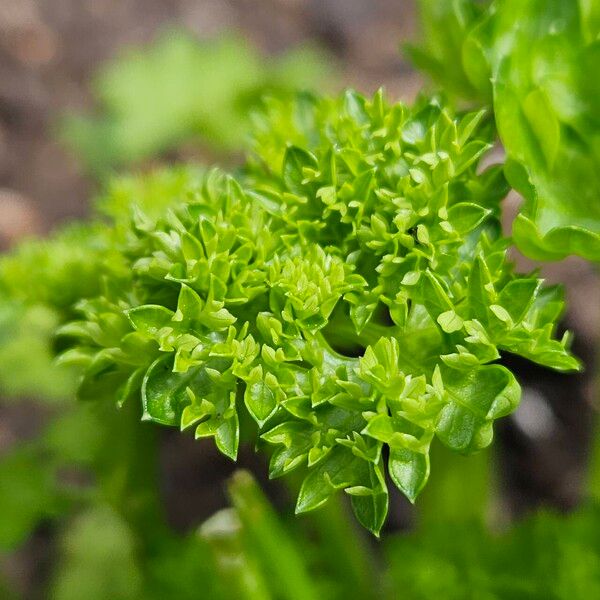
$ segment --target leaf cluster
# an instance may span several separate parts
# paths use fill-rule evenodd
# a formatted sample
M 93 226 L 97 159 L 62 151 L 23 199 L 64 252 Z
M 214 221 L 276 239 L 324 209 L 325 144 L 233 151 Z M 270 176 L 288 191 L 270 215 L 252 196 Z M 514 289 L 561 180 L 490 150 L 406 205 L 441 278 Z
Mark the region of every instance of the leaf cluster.
M 595 77 L 590 77 L 598 62 L 598 36 L 600 19 L 596 3 L 582 1 L 546 3 L 540 0 L 503 0 L 481 3 L 469 0 L 454 2 L 421 2 L 420 6 L 426 40 L 423 47 L 410 50 L 417 65 L 425 70 L 450 93 L 484 104 L 492 104 L 500 138 L 507 151 L 506 175 L 511 185 L 523 195 L 525 201 L 514 224 L 515 241 L 526 255 L 542 260 L 556 260 L 573 253 L 595 261 L 600 260 L 600 179 L 598 175 L 600 164 L 600 88 Z
M 127 265 L 118 248 L 127 238 L 131 214 L 138 207 L 150 216 L 159 216 L 169 205 L 184 201 L 192 183 L 196 181 L 202 171 L 193 167 L 177 167 L 135 176 L 120 176 L 112 179 L 94 203 L 95 215 L 91 221 L 69 224 L 45 239 L 30 239 L 21 243 L 10 253 L 0 257 L 0 389 L 5 397 L 29 397 L 62 400 L 73 395 L 73 374 L 65 369 L 58 369 L 54 362 L 54 332 L 57 326 L 74 317 L 73 307 L 80 299 L 95 297 L 102 293 L 104 283 L 108 277 L 115 279 L 128 277 Z
M 533 275 L 517 275 L 507 257 L 508 240 L 501 236 L 498 204 L 508 190 L 501 166 L 477 168 L 494 134 L 484 112 L 454 115 L 437 99 L 422 99 L 413 107 L 387 103 L 380 91 L 370 100 L 350 91 L 334 100 L 302 95 L 293 102 L 272 100 L 266 115 L 256 117 L 253 153 L 239 179 L 214 170 L 189 181 L 173 206 L 158 218 L 138 208 L 112 248 L 124 266 L 104 277 L 102 295 L 84 298 L 75 306 L 80 317 L 60 328 L 61 344 L 70 347 L 60 360 L 83 368 L 79 398 L 142 401 L 144 419 L 193 431 L 196 437 L 212 437 L 221 451 L 235 460 L 241 435 L 270 449 L 270 477 L 278 477 L 300 468 L 305 475 L 295 510 L 301 513 L 322 506 L 337 489 L 347 491 L 359 521 L 378 534 L 387 514 L 387 475 L 412 502 L 429 477 L 429 448 L 434 436 L 456 451 L 470 453 L 490 444 L 494 421 L 515 409 L 521 391 L 512 373 L 500 364 L 501 352 L 512 352 L 552 368 L 567 370 L 579 368 L 568 350 L 569 337 L 553 338 L 563 304 L 560 288 L 546 287 Z

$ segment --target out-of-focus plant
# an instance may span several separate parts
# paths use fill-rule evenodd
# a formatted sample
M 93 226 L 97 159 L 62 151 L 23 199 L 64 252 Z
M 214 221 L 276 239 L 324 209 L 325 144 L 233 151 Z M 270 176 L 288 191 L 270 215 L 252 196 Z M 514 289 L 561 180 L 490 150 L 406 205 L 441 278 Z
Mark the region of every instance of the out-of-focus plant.
M 228 581 L 231 591 L 240 598 L 397 598 L 399 593 L 411 600 L 429 600 L 441 597 L 457 600 L 468 598 L 522 598 L 585 599 L 596 595 L 600 587 L 599 545 L 600 515 L 597 507 L 589 507 L 569 516 L 543 511 L 502 532 L 491 532 L 478 521 L 453 522 L 449 520 L 408 533 L 389 534 L 379 548 L 369 548 L 351 528 L 339 529 L 333 535 L 326 523 L 331 519 L 343 523 L 343 507 L 335 503 L 321 521 L 286 521 L 273 510 L 247 473 L 237 473 L 228 485 L 233 507 L 216 514 L 200 528 L 201 535 L 209 541 L 220 577 Z M 291 584 L 290 570 L 300 577 L 310 576 L 285 594 L 278 590 L 278 581 Z M 345 544 L 333 552 L 331 540 L 337 537 Z M 347 555 L 350 548 L 356 556 L 352 561 Z
M 73 395 L 75 379 L 72 372 L 54 363 L 53 338 L 57 325 L 75 316 L 74 306 L 79 299 L 97 296 L 102 290 L 108 272 L 116 276 L 123 272 L 124 264 L 121 255 L 114 252 L 115 244 L 125 243 L 131 215 L 137 208 L 156 218 L 170 205 L 188 200 L 196 180 L 202 170 L 193 166 L 159 170 L 142 176 L 124 176 L 113 178 L 96 200 L 94 218 L 91 222 L 70 225 L 57 232 L 49 239 L 34 239 L 23 242 L 12 252 L 0 258 L 0 391 L 7 397 L 29 397 L 41 399 L 65 399 Z
M 23 242 L 12 254 L 0 257 L 0 391 L 7 397 L 33 397 L 60 400 L 72 394 L 75 382 L 73 374 L 64 369 L 56 369 L 51 343 L 56 326 L 73 314 L 72 307 L 78 297 L 98 294 L 101 288 L 99 277 L 100 273 L 97 255 L 108 247 L 102 227 L 82 224 L 65 228 L 50 241 L 33 239 Z
M 585 1 L 547 2 L 540 0 L 499 0 L 492 2 L 423 0 L 420 4 L 425 40 L 422 47 L 410 50 L 416 63 L 427 71 L 448 92 L 477 103 L 492 104 L 500 138 L 508 155 L 505 171 L 510 184 L 524 196 L 524 202 L 513 227 L 515 241 L 524 253 L 536 259 L 555 260 L 574 253 L 594 261 L 600 259 L 600 85 L 593 75 L 600 60 L 598 41 L 600 22 L 598 3 Z
M 205 590 L 209 597 L 222 598 L 208 547 L 196 536 L 175 533 L 166 523 L 159 494 L 153 432 L 139 423 L 139 415 L 134 411 L 118 412 L 112 407 L 80 406 L 70 408 L 57 417 L 35 438 L 11 450 L 0 462 L 0 556 L 22 546 L 42 523 L 57 530 L 57 549 L 47 581 L 37 584 L 37 593 L 44 589 L 48 596 L 58 600 L 119 598 L 196 598 L 198 589 Z
M 350 597 L 381 600 L 397 598 L 399 591 L 410 600 L 428 600 L 442 596 L 454 600 L 469 598 L 506 598 L 580 600 L 596 597 L 600 591 L 600 511 L 593 505 L 568 516 L 547 512 L 538 513 L 502 532 L 490 532 L 478 522 L 446 523 L 409 533 L 398 533 L 387 536 L 385 543 L 374 549 L 354 530 L 343 505 L 334 503 L 323 516 L 319 513 L 297 520 L 276 510 L 247 472 L 238 472 L 228 485 L 231 507 L 221 510 L 185 537 L 157 527 L 151 543 L 112 506 L 99 502 L 71 517 L 63 533 L 48 592 L 56 600 L 69 600 L 83 597 L 100 600 L 117 597 L 139 600 L 169 597 L 196 598 L 200 592 L 218 600 L 340 600 Z
M 21 302 L 14 301 L 0 301 L 0 390 L 5 398 L 43 397 L 49 400 L 62 400 L 72 394 L 76 384 L 74 374 L 65 369 L 57 369 L 55 363 L 50 341 L 59 322 L 56 314 L 45 306 L 41 305 L 25 307 Z
M 126 176 L 113 180 L 96 203 L 96 214 L 92 222 L 67 227 L 47 240 L 29 240 L 0 260 L 0 389 L 4 397 L 36 399 L 39 403 L 28 405 L 31 410 L 41 410 L 41 417 L 32 420 L 42 429 L 33 439 L 16 445 L 0 458 L 0 551 L 8 552 L 18 547 L 44 522 L 65 523 L 75 518 L 74 533 L 66 533 L 68 545 L 80 538 L 79 523 L 84 531 L 88 517 L 76 518 L 76 514 L 89 515 L 89 519 L 106 518 L 108 537 L 113 523 L 116 533 L 135 537 L 136 549 L 140 542 L 141 530 L 135 529 L 139 507 L 154 505 L 152 514 L 158 513 L 159 500 L 152 466 L 153 442 L 141 433 L 138 413 L 131 418 L 111 407 L 91 407 L 74 403 L 76 380 L 73 370 L 55 363 L 55 331 L 57 324 L 74 317 L 75 300 L 101 294 L 108 272 L 119 278 L 122 273 L 122 259 L 112 250 L 116 242 L 124 243 L 131 212 L 140 206 L 148 214 L 160 214 L 168 205 L 186 200 L 191 192 L 190 182 L 195 181 L 201 171 L 195 168 L 177 168 L 137 177 Z M 57 585 L 56 598 L 82 597 L 78 580 L 90 583 L 92 579 L 83 573 L 79 579 L 75 574 L 87 541 L 66 560 L 70 565 Z M 95 595 L 83 594 L 87 597 L 107 598 L 119 594 L 110 586 L 118 585 L 118 569 L 114 583 L 99 583 Z M 171 552 L 186 541 L 169 533 L 166 540 Z M 167 526 L 154 518 L 154 527 L 158 536 Z M 200 585 L 200 580 L 191 577 L 189 582 L 180 584 L 187 590 L 195 582 Z M 91 558 L 80 569 L 95 570 Z M 114 444 L 119 429 L 123 444 Z M 111 568 L 101 570 L 110 578 Z M 131 504 L 139 506 L 134 511 L 128 508 Z M 190 547 L 190 560 L 196 551 Z M 109 552 L 105 560 L 113 560 Z
M 108 169 L 155 157 L 186 142 L 196 142 L 213 152 L 236 152 L 243 144 L 249 127 L 249 114 L 266 94 L 284 97 L 299 89 L 321 89 L 332 79 L 324 54 L 313 47 L 302 47 L 275 58 L 262 56 L 249 42 L 229 33 L 216 39 L 200 41 L 189 33 L 175 30 L 164 34 L 151 45 L 132 50 L 117 58 L 95 77 L 94 90 L 99 106 L 99 114 L 94 117 L 68 117 L 62 125 L 62 136 L 91 171 L 101 175 Z
M 256 581 L 261 576 L 269 593 L 264 596 L 251 596 L 245 583 L 235 590 L 239 597 L 294 598 L 397 598 L 399 594 L 411 600 L 483 598 L 499 599 L 518 598 L 528 599 L 547 598 L 565 600 L 593 598 L 600 592 L 600 511 L 595 504 L 568 516 L 546 511 L 531 516 L 502 532 L 491 532 L 479 522 L 445 522 L 410 533 L 400 533 L 388 536 L 382 546 L 369 558 L 362 541 L 350 530 L 342 534 L 346 544 L 353 544 L 362 564 L 363 587 L 356 587 L 355 574 L 344 555 L 328 552 L 329 531 L 320 523 L 296 532 L 293 522 L 283 523 L 246 473 L 237 473 L 229 485 L 233 507 L 216 515 L 199 530 L 210 541 L 220 574 L 230 582 L 235 577 L 238 582 L 252 580 L 243 570 L 249 563 L 256 566 Z M 278 579 L 289 583 L 292 570 L 299 578 L 307 574 L 312 577 L 292 587 L 296 592 L 280 593 L 276 583 Z M 326 546 L 316 562 L 311 559 L 313 544 Z M 230 552 L 237 543 L 237 559 L 234 563 Z M 317 537 L 313 543 L 309 541 L 311 535 Z M 334 506 L 338 514 L 342 507 Z M 321 575 L 315 578 L 315 568 Z

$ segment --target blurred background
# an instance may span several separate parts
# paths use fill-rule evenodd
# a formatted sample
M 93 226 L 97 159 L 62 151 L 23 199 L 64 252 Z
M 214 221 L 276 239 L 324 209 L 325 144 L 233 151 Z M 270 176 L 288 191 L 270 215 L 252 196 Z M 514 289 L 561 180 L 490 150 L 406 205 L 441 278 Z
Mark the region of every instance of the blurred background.
M 66 114 L 81 113 L 97 107 L 98 97 L 91 84 L 100 67 L 133 47 L 149 44 L 166 31 L 178 29 L 202 40 L 233 32 L 248 42 L 259 56 L 276 56 L 307 42 L 320 47 L 334 66 L 337 86 L 351 85 L 364 90 L 374 90 L 383 85 L 395 94 L 407 98 L 414 96 L 419 84 L 408 62 L 399 55 L 399 44 L 415 34 L 414 9 L 411 3 L 386 0 L 129 0 L 116 2 L 108 0 L 3 0 L 0 4 L 0 179 L 3 190 L 2 232 L 5 245 L 10 237 L 32 228 L 45 230 L 68 218 L 84 215 L 93 185 L 74 156 L 56 138 L 60 118 Z M 12 218 L 5 206 L 14 206 Z
M 329 92 L 348 85 L 368 94 L 383 85 L 391 97 L 410 101 L 426 83 L 400 51 L 401 44 L 419 39 L 415 5 L 406 0 L 0 0 L 0 249 L 7 250 L 29 235 L 44 235 L 66 221 L 85 217 L 91 201 L 112 174 L 125 171 L 145 172 L 158 166 L 184 162 L 237 164 L 249 112 L 264 91 L 288 92 L 300 86 Z M 567 510 L 578 504 L 589 447 L 592 415 L 594 351 L 600 332 L 600 283 L 591 265 L 571 259 L 542 268 L 549 281 L 565 283 L 570 307 L 563 326 L 575 330 L 575 351 L 588 367 L 582 375 L 559 375 L 531 365 L 513 365 L 525 389 L 520 410 L 499 426 L 500 445 L 497 452 L 500 521 L 544 504 Z M 183 533 L 227 504 L 223 483 L 235 468 L 208 443 L 196 442 L 176 431 L 159 430 L 159 482 L 169 524 Z M 19 367 L 0 357 L 0 456 L 9 456 L 16 447 L 35 439 L 62 408 L 59 401 L 42 402 L 26 389 L 11 389 L 13 370 Z M 53 568 L 58 535 L 49 515 L 42 510 L 31 535 L 17 550 L 2 557 L 2 572 L 25 597 L 40 597 Z M 412 523 L 412 509 L 398 493 L 391 501 L 389 530 L 404 530 Z M 260 475 L 266 471 L 261 459 L 245 448 L 239 463 Z M 286 491 L 271 486 L 268 491 L 280 506 L 286 503 Z M 507 199 L 507 214 L 516 211 L 518 198 Z M 533 264 L 516 257 L 524 269 Z M 68 473 L 66 477 L 81 478 L 81 473 Z

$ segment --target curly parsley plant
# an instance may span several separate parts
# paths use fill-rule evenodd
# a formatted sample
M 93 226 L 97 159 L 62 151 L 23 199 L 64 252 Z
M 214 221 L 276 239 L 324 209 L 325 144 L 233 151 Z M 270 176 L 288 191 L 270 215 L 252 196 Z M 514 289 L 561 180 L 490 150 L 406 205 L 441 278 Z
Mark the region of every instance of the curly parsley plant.
M 80 320 L 67 323 L 59 332 L 70 347 L 61 359 L 83 367 L 79 396 L 142 402 L 144 419 L 193 431 L 196 437 L 213 437 L 220 451 L 235 460 L 240 437 L 255 440 L 270 452 L 270 476 L 279 477 L 299 468 L 305 474 L 297 502 L 297 513 L 320 507 L 336 490 L 345 489 L 360 522 L 377 535 L 384 522 L 388 506 L 387 476 L 413 502 L 429 478 L 429 449 L 434 437 L 458 452 L 469 453 L 490 445 L 495 420 L 512 412 L 519 402 L 520 388 L 512 373 L 502 365 L 502 352 L 513 353 L 558 370 L 578 369 L 578 361 L 568 353 L 569 338 L 554 339 L 556 324 L 563 307 L 561 291 L 530 275 L 516 274 L 506 252 L 511 242 L 501 234 L 498 205 L 508 191 L 501 165 L 478 168 L 495 134 L 484 112 L 455 116 L 438 100 L 420 100 L 415 107 L 387 103 L 380 91 L 370 101 L 351 91 L 334 100 L 301 95 L 293 103 L 272 101 L 266 113 L 256 117 L 253 151 L 238 179 L 216 170 L 187 181 L 172 208 L 156 219 L 137 209 L 117 251 L 129 267 L 104 276 L 103 295 L 78 302 Z

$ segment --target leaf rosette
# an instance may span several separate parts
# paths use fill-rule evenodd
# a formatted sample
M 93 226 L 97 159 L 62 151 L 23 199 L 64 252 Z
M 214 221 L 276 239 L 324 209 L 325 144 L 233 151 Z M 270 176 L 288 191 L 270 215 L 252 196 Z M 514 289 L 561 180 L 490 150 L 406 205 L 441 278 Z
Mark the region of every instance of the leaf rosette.
M 337 490 L 346 490 L 359 521 L 377 535 L 384 522 L 388 503 L 386 476 L 413 502 L 429 478 L 429 448 L 435 437 L 458 452 L 474 452 L 491 444 L 494 421 L 515 410 L 521 391 L 512 373 L 502 365 L 502 352 L 514 353 L 557 370 L 578 369 L 578 363 L 569 352 L 569 336 L 555 340 L 556 324 L 564 305 L 559 288 L 546 287 L 533 275 L 517 275 L 507 257 L 509 241 L 500 234 L 499 203 L 508 191 L 501 164 L 482 169 L 478 165 L 491 144 L 493 130 L 485 112 L 454 115 L 437 99 L 422 99 L 413 107 L 387 103 L 380 91 L 371 100 L 349 91 L 335 100 L 302 95 L 293 102 L 270 101 L 267 112 L 256 116 L 253 152 L 238 179 L 215 170 L 199 176 L 160 218 L 136 210 L 117 250 L 129 267 L 129 279 L 107 277 L 103 296 L 79 303 L 81 318 L 62 327 L 63 343 L 71 346 L 62 359 L 83 366 L 80 397 L 115 396 L 119 402 L 142 400 L 144 419 L 195 431 L 195 437 L 213 437 L 220 451 L 235 460 L 242 427 L 271 453 L 270 476 L 279 477 L 299 468 L 304 474 L 296 511 L 304 512 L 321 506 Z

